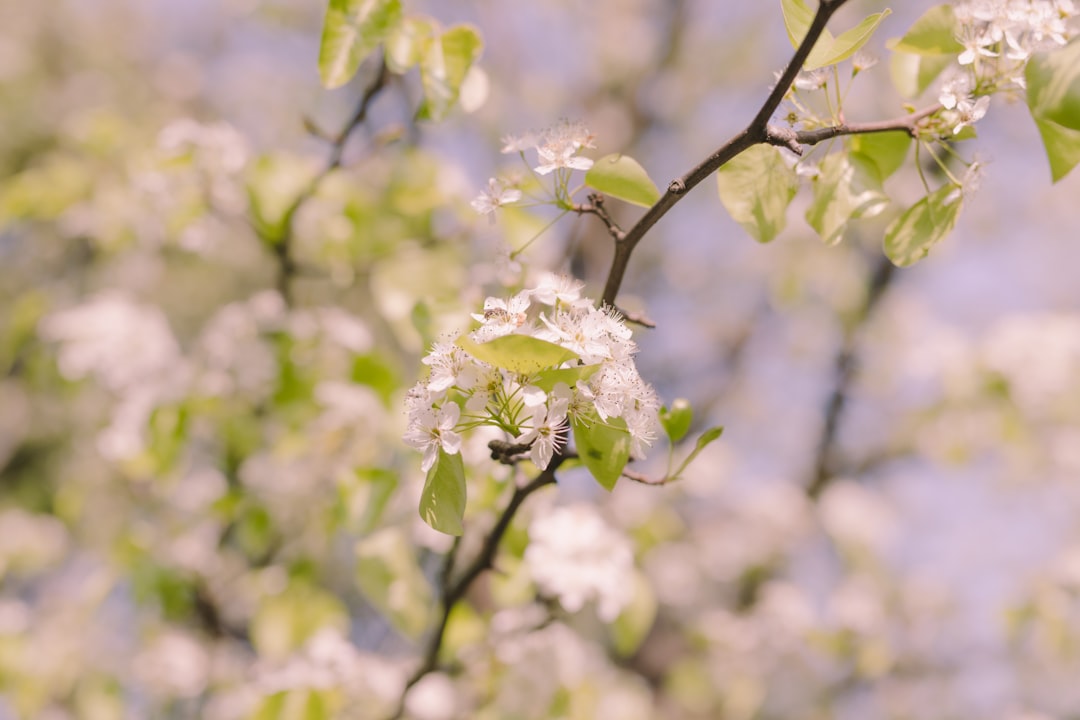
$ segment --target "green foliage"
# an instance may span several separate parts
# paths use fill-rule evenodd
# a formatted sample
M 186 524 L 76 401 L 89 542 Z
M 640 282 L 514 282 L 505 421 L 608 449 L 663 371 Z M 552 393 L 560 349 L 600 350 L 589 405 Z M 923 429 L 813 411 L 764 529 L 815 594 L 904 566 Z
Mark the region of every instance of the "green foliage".
M 420 62 L 421 80 L 424 91 L 424 98 L 416 117 L 422 120 L 443 120 L 457 101 L 468 71 L 479 57 L 483 47 L 483 41 L 477 29 L 470 25 L 460 24 L 449 28 L 439 36 L 432 38 Z
M 868 217 L 879 213 L 889 202 L 883 190 L 878 166 L 861 154 L 833 153 L 825 158 L 820 165 L 820 173 L 813 183 L 813 201 L 806 213 L 807 222 L 815 229 L 827 245 L 833 245 L 839 242 L 850 221 L 864 216 Z
M 600 485 L 609 491 L 613 489 L 629 459 L 630 453 L 630 436 L 624 420 L 620 418 L 613 418 L 606 422 L 596 422 L 586 423 L 578 421 L 573 423 L 573 432 L 576 446 L 580 459 Z
M 686 435 L 690 428 L 693 418 L 693 411 L 689 401 L 683 398 L 674 400 L 670 408 L 666 407 L 661 408 L 659 416 L 662 425 L 671 443 L 677 443 Z
M 609 627 L 612 645 L 616 653 L 622 657 L 630 657 L 636 652 L 652 628 L 656 618 L 658 607 L 656 595 L 648 581 L 640 572 L 635 572 L 633 593 L 631 601 Z
M 860 162 L 873 164 L 877 169 L 877 174 L 882 182 L 888 178 L 902 166 L 906 160 L 912 139 L 908 133 L 903 131 L 873 133 L 849 136 L 847 145 L 852 157 L 858 156 Z
M 530 336 L 510 334 L 480 344 L 463 335 L 455 343 L 476 359 L 502 369 L 526 375 L 531 375 L 550 368 L 555 368 L 565 362 L 577 359 L 578 355 L 572 351 L 555 344 Z
M 672 475 L 673 479 L 679 477 L 682 473 L 697 456 L 709 445 L 721 437 L 724 431 L 723 427 L 718 426 L 709 429 L 702 433 L 696 442 L 695 447 L 687 457 L 683 461 L 679 467 Z
M 419 64 L 430 44 L 431 39 L 438 30 L 438 25 L 431 19 L 420 17 L 406 17 L 391 31 L 385 42 L 386 54 L 386 63 L 393 72 L 403 74 L 411 68 Z
M 1029 61 L 1026 68 L 1027 96 L 1028 106 L 1040 132 L 1049 159 L 1054 183 L 1065 177 L 1080 160 L 1080 39 L 1075 39 L 1067 45 L 1053 52 L 1036 54 Z
M 566 368 L 559 368 L 541 371 L 530 378 L 530 384 L 550 393 L 558 383 L 564 383 L 570 388 L 574 387 L 578 381 L 588 380 L 602 366 L 598 364 Z
M 373 52 L 401 20 L 402 10 L 400 0 L 329 0 L 323 29 L 319 59 L 319 70 L 322 83 L 328 88 L 335 88 L 345 84 L 353 77 L 362 61 Z
M 400 378 L 396 368 L 385 360 L 381 355 L 374 353 L 369 353 L 356 356 L 353 361 L 351 378 L 354 382 L 368 386 L 377 392 L 385 405 L 389 408 L 393 396 L 400 385 Z
M 822 33 L 804 64 L 806 71 L 836 64 L 850 58 L 868 41 L 882 21 L 892 12 L 888 8 L 883 11 L 866 17 L 859 24 L 835 37 L 826 29 Z M 798 47 L 811 25 L 815 13 L 801 0 L 781 0 L 781 4 L 786 30 L 793 47 Z
M 897 40 L 890 41 L 888 45 L 891 50 L 925 56 L 936 56 L 940 55 L 951 56 L 960 53 L 964 48 L 956 39 L 956 22 L 951 4 L 941 4 L 931 8 L 920 17 L 903 37 Z
M 268 658 L 282 658 L 300 647 L 321 629 L 330 627 L 345 630 L 348 624 L 348 614 L 344 605 L 336 596 L 325 590 L 303 581 L 292 581 L 284 591 L 264 599 L 251 622 L 251 640 L 260 656 Z
M 382 530 L 358 543 L 356 547 L 357 562 L 356 575 L 358 584 L 365 596 L 397 629 L 410 638 L 418 638 L 428 626 L 432 604 L 432 594 L 430 586 L 417 562 L 410 542 L 404 530 L 396 526 Z
M 962 205 L 962 197 L 957 186 L 949 184 L 928 195 L 909 208 L 887 227 L 884 240 L 885 253 L 892 262 L 901 267 L 909 266 L 927 255 L 931 248 L 951 232 L 958 218 Z
M 585 177 L 585 184 L 605 194 L 644 207 L 650 207 L 658 201 L 661 195 L 658 189 L 643 167 L 635 160 L 627 155 L 611 154 L 596 161 Z
M 719 194 L 722 203 L 734 219 L 738 222 L 759 242 L 769 242 L 786 226 L 786 209 L 797 192 L 799 184 L 795 171 L 786 164 L 778 148 L 768 145 L 756 145 L 737 156 L 718 170 L 717 178 Z
M 419 512 L 424 521 L 433 528 L 446 534 L 458 536 L 463 534 L 464 530 L 462 522 L 466 505 L 466 485 L 463 462 L 460 453 L 449 454 L 440 448 L 438 458 L 429 471 L 420 498 Z
M 946 68 L 955 62 L 955 57 L 947 55 L 921 55 L 899 52 L 894 52 L 890 61 L 890 71 L 894 85 L 900 94 L 909 98 L 919 97 L 937 78 Z

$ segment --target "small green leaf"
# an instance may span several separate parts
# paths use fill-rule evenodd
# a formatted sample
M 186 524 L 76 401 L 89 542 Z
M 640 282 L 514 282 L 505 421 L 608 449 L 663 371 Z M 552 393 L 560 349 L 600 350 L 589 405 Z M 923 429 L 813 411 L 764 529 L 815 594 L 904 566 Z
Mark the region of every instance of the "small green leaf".
M 1080 130 L 1065 128 L 1051 121 L 1035 119 L 1035 121 L 1044 144 L 1051 168 L 1053 182 L 1057 182 L 1066 176 L 1080 161 Z
M 398 389 L 400 382 L 396 369 L 379 354 L 369 354 L 357 355 L 353 361 L 351 376 L 353 382 L 369 386 L 380 396 L 386 406 L 389 407 L 393 393 Z
M 462 84 L 471 66 L 480 56 L 483 46 L 483 42 L 479 33 L 473 26 L 463 24 L 453 26 L 427 44 L 420 61 L 421 81 L 425 97 L 416 117 L 422 120 L 442 120 L 457 102 Z
M 705 431 L 698 439 L 692 452 L 684 460 L 677 470 L 673 473 L 672 477 L 678 477 L 699 454 L 710 444 L 722 436 L 724 429 L 722 426 L 716 426 Z
M 956 21 L 951 4 L 942 4 L 933 7 L 920 17 L 903 37 L 886 44 L 891 50 L 919 55 L 951 55 L 960 53 L 965 48 L 955 39 Z
M 890 14 L 892 10 L 886 9 L 881 12 L 868 16 L 855 27 L 838 35 L 828 46 L 820 40 L 808 58 L 804 66 L 807 70 L 811 70 L 836 64 L 849 58 L 868 42 L 879 25 Z
M 806 213 L 807 222 L 816 230 L 827 245 L 834 245 L 840 241 L 849 221 L 861 217 L 870 217 L 880 212 L 888 204 L 888 197 L 884 194 L 877 166 L 856 154 L 835 153 L 826 157 L 820 165 L 820 175 L 814 180 L 813 187 L 814 199 Z
M 719 169 L 717 177 L 719 194 L 722 203 L 734 219 L 738 222 L 759 242 L 770 242 L 786 226 L 786 211 L 798 188 L 798 179 L 794 170 L 785 163 L 778 148 L 768 145 L 755 145 L 734 158 Z
M 320 48 L 319 69 L 322 82 L 326 88 L 336 88 L 348 82 L 356 72 L 360 64 L 386 37 L 392 28 L 400 21 L 402 12 L 400 0 L 330 0 L 324 24 Z
M 586 185 L 612 197 L 645 207 L 650 207 L 658 201 L 661 195 L 657 187 L 640 164 L 628 155 L 612 154 L 597 160 L 585 176 Z
M 894 264 L 901 267 L 906 267 L 926 256 L 932 247 L 943 239 L 954 227 L 962 207 L 962 198 L 954 196 L 960 189 L 954 185 L 949 184 L 928 195 L 909 208 L 887 227 L 884 240 L 885 253 Z
M 576 448 L 580 458 L 600 485 L 609 491 L 613 489 L 629 459 L 630 451 L 630 435 L 622 418 L 613 418 L 606 422 L 594 422 L 590 424 L 574 422 L 573 429 Z
M 1035 54 L 1028 62 L 1025 71 L 1028 105 L 1035 120 L 1048 120 L 1066 129 L 1080 130 L 1080 39 L 1073 39 L 1067 46 L 1051 52 Z
M 396 25 L 385 40 L 386 62 L 391 71 L 398 74 L 403 74 L 421 61 L 433 37 L 438 30 L 438 26 L 434 21 L 419 17 L 407 17 Z
M 858 155 L 861 160 L 871 163 L 876 166 L 879 177 L 883 181 L 889 177 L 904 164 L 912 139 L 908 133 L 901 131 L 880 133 L 862 134 L 849 136 L 848 147 L 853 155 Z
M 562 368 L 542 371 L 531 378 L 530 384 L 538 387 L 546 392 L 551 392 L 558 383 L 565 383 L 571 390 L 579 380 L 587 380 L 602 366 L 598 364 L 567 368 Z
M 628 657 L 634 654 L 648 635 L 654 624 L 658 607 L 656 595 L 648 581 L 640 572 L 634 572 L 633 589 L 630 602 L 610 626 L 612 644 L 616 652 L 622 657 Z
M 838 63 L 850 57 L 867 42 L 885 17 L 892 13 L 887 9 L 881 12 L 868 16 L 855 27 L 835 38 L 827 29 L 823 31 L 804 64 L 806 71 Z M 793 47 L 797 48 L 811 26 L 815 14 L 803 0 L 782 0 L 781 4 L 782 12 L 788 37 Z
M 440 448 L 437 461 L 429 471 L 421 494 L 419 513 L 426 523 L 436 530 L 450 535 L 461 536 L 464 531 L 462 522 L 466 505 L 466 486 L 463 462 L 460 453 L 449 454 Z
M 458 339 L 456 344 L 477 360 L 488 363 L 498 368 L 525 375 L 532 375 L 544 370 L 555 368 L 567 361 L 578 359 L 578 355 L 572 351 L 550 342 L 526 335 L 511 334 L 495 338 L 485 343 L 478 343 L 463 335 Z
M 676 443 L 684 437 L 689 430 L 693 419 L 693 411 L 689 401 L 680 397 L 673 402 L 670 409 L 666 407 L 660 409 L 659 418 L 671 443 Z

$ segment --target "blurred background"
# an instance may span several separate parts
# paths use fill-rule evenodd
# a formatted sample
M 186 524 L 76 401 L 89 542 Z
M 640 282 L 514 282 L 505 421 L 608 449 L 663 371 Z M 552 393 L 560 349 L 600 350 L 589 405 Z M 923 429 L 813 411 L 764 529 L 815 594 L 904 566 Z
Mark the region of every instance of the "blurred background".
M 322 90 L 316 68 L 324 4 L 291 0 L 0 0 L 0 528 L 0 718 L 381 718 L 392 712 L 433 618 L 437 568 L 449 542 L 418 519 L 419 456 L 402 445 L 404 391 L 421 375 L 420 355 L 439 334 L 464 328 L 487 294 L 504 295 L 548 270 L 573 271 L 599 297 L 612 248 L 594 219 L 566 217 L 530 246 L 519 271 L 505 260 L 552 218 L 540 209 L 508 211 L 490 225 L 467 206 L 491 176 L 514 169 L 499 138 L 566 119 L 583 121 L 597 137 L 596 156 L 625 150 L 663 187 L 748 123 L 791 52 L 777 3 L 727 3 L 704 0 L 405 0 L 406 12 L 476 25 L 485 40 L 486 103 L 436 124 L 412 121 L 421 91 L 415 72 L 392 80 L 345 148 L 344 163 L 290 211 L 331 154 L 325 138 L 343 128 L 376 70 L 366 64 L 347 87 Z M 579 470 L 532 498 L 516 520 L 497 563 L 450 622 L 445 671 L 431 674 L 410 694 L 406 712 L 416 718 L 1080 718 L 1080 257 L 1076 226 L 1080 173 L 1055 185 L 1027 108 L 996 98 L 975 139 L 957 150 L 987 167 L 953 234 L 915 267 L 893 270 L 881 256 L 882 230 L 894 214 L 853 226 L 838 247 L 825 247 L 803 219 L 811 194 L 802 190 L 777 241 L 759 246 L 725 212 L 708 180 L 667 215 L 636 250 L 619 304 L 655 319 L 656 329 L 635 329 L 639 369 L 667 401 L 686 396 L 696 408 L 695 430 L 721 423 L 727 430 L 678 483 L 658 488 L 624 483 L 607 495 Z M 535 527 L 574 511 L 633 553 L 633 566 L 613 581 L 634 589 L 615 624 L 600 622 L 593 603 L 573 613 L 539 590 L 524 553 Z M 904 113 L 889 80 L 885 38 L 900 36 L 931 2 L 898 2 L 870 46 L 884 61 L 855 80 L 844 110 L 849 120 L 876 120 Z M 484 437 L 465 445 L 471 494 L 463 552 L 474 552 L 515 478 L 485 459 Z M 886 187 L 901 206 L 922 196 L 918 172 L 907 166 Z M 853 0 L 834 22 L 846 26 L 885 4 Z M 642 211 L 608 203 L 626 226 Z M 664 447 L 638 469 L 662 473 Z M 274 247 L 284 232 L 293 254 L 286 264 Z

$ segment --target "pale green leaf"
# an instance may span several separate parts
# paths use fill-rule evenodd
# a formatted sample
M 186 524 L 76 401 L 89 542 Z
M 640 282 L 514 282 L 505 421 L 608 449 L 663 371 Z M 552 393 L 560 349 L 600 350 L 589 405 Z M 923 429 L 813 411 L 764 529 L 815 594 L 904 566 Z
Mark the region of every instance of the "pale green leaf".
M 461 87 L 471 66 L 480 56 L 484 44 L 478 31 L 472 25 L 460 24 L 451 27 L 427 44 L 420 61 L 421 81 L 425 97 L 417 114 L 418 119 L 431 120 L 442 120 L 457 102 Z
M 958 218 L 962 205 L 962 199 L 956 186 L 949 184 L 928 195 L 909 208 L 887 227 L 884 242 L 885 253 L 894 264 L 901 267 L 909 266 L 927 255 L 931 248 L 951 232 Z
M 911 137 L 908 133 L 901 131 L 892 132 L 861 134 L 849 136 L 848 146 L 852 154 L 876 166 L 879 177 L 883 181 L 889 177 L 904 164 L 912 141 Z
M 321 629 L 329 627 L 344 630 L 348 624 L 348 614 L 340 599 L 331 593 L 318 587 L 304 583 L 294 583 L 281 593 L 263 598 L 251 622 L 251 641 L 260 656 L 268 658 L 281 658 L 298 649 Z
M 631 600 L 611 625 L 609 629 L 614 650 L 622 657 L 628 657 L 634 654 L 648 635 L 654 624 L 658 607 L 656 595 L 648 581 L 641 572 L 635 571 L 633 578 Z
M 597 160 L 585 176 L 585 184 L 611 197 L 645 207 L 650 207 L 661 197 L 660 192 L 643 167 L 634 159 L 626 155 L 612 154 Z
M 613 489 L 629 459 L 631 437 L 622 418 L 613 418 L 606 422 L 595 422 L 588 424 L 577 422 L 572 423 L 576 448 L 580 458 L 596 480 L 607 490 Z
M 686 457 L 677 470 L 673 473 L 673 477 L 678 477 L 699 454 L 709 445 L 723 435 L 724 428 L 720 426 L 716 426 L 703 432 L 696 442 L 694 450 Z
M 391 31 L 385 41 L 386 62 L 391 71 L 402 74 L 419 63 L 426 52 L 432 38 L 438 31 L 438 25 L 432 20 L 420 17 L 406 17 Z
M 1035 121 L 1043 141 L 1050 164 L 1053 182 L 1057 182 L 1066 176 L 1080 161 L 1080 130 L 1065 128 L 1051 121 L 1035 119 Z
M 768 145 L 755 145 L 734 158 L 719 169 L 717 176 L 719 194 L 722 203 L 734 219 L 738 222 L 759 242 L 770 242 L 786 226 L 786 211 L 798 188 L 798 179 L 794 170 L 785 163 L 778 148 Z
M 693 419 L 693 411 L 689 401 L 683 398 L 674 400 L 670 408 L 665 407 L 660 409 L 659 418 L 671 443 L 676 443 L 684 437 L 689 430 Z
M 403 527 L 390 527 L 365 538 L 356 545 L 355 550 L 357 558 L 356 575 L 358 586 L 369 602 L 385 616 L 398 631 L 411 638 L 418 638 L 429 626 L 432 597 L 431 588 L 419 565 L 413 548 Z
M 952 5 L 942 4 L 933 7 L 922 15 L 902 38 L 888 43 L 891 50 L 919 55 L 954 55 L 963 51 L 963 47 L 955 38 L 956 23 Z
M 421 494 L 419 513 L 426 523 L 436 530 L 450 535 L 461 536 L 464 531 L 462 522 L 466 505 L 466 485 L 463 462 L 460 453 L 449 454 L 440 448 L 437 461 L 429 471 Z
M 546 392 L 551 392 L 558 383 L 563 383 L 572 389 L 579 380 L 587 380 L 602 366 L 598 364 L 575 367 L 554 369 L 541 371 L 530 379 L 530 384 L 540 388 Z
M 1029 60 L 1025 69 L 1027 88 L 1027 102 L 1035 120 L 1048 120 L 1066 129 L 1080 130 L 1080 38 L 1076 38 L 1064 47 L 1048 53 L 1038 53 Z
M 798 48 L 810 27 L 815 13 L 806 4 L 803 0 L 781 0 L 781 8 L 787 34 L 793 48 Z M 825 29 L 818 41 L 818 45 L 832 46 L 833 38 L 830 32 Z
M 457 341 L 457 345 L 478 360 L 515 373 L 529 375 L 557 367 L 566 361 L 578 359 L 578 355 L 572 351 L 550 342 L 526 335 L 513 334 L 495 338 L 487 342 L 478 343 L 463 335 Z
M 361 62 L 381 43 L 400 20 L 402 13 L 400 0 L 329 0 L 320 46 L 319 69 L 322 82 L 328 88 L 338 87 L 348 82 L 356 72 Z
M 879 25 L 890 14 L 892 10 L 886 9 L 881 12 L 866 17 L 855 27 L 842 33 L 834 39 L 827 43 L 820 39 L 804 65 L 805 69 L 811 70 L 836 64 L 849 58 L 868 42 Z
M 890 72 L 894 85 L 899 93 L 905 97 L 912 98 L 920 96 L 946 68 L 955 62 L 954 56 L 948 55 L 922 55 L 900 52 L 894 52 L 890 64 Z
M 849 220 L 876 215 L 888 204 L 888 198 L 882 190 L 881 179 L 876 166 L 857 154 L 834 153 L 826 157 L 820 165 L 820 173 L 813 183 L 814 198 L 806 213 L 807 222 L 815 229 L 827 245 L 839 243 Z

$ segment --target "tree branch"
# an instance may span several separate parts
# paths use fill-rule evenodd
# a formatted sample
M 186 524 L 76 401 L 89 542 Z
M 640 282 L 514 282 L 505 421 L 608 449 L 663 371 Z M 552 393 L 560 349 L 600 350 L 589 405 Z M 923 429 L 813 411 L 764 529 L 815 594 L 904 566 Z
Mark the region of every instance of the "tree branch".
M 365 90 L 353 114 L 344 126 L 330 142 L 330 152 L 325 165 L 312 179 L 287 208 L 282 217 L 282 229 L 279 237 L 263 237 L 271 246 L 278 261 L 277 289 L 287 304 L 292 305 L 291 281 L 298 273 L 300 267 L 291 252 L 294 233 L 294 224 L 295 216 L 304 204 L 313 197 L 319 186 L 328 175 L 341 166 L 345 147 L 353 132 L 366 120 L 370 105 L 379 92 L 387 85 L 391 74 L 383 58 L 375 77 Z M 323 133 L 318 133 L 320 137 L 326 137 Z
M 439 619 L 429 640 L 421 663 L 407 681 L 394 714 L 387 720 L 396 720 L 402 717 L 405 709 L 405 700 L 409 690 L 428 674 L 436 669 L 449 618 L 454 608 L 465 596 L 472 585 L 484 571 L 492 567 L 497 550 L 515 514 L 527 497 L 541 488 L 556 483 L 555 472 L 565 458 L 561 455 L 555 455 L 547 468 L 525 486 L 516 488 L 510 500 L 483 543 L 481 550 L 455 581 L 451 582 L 447 578 L 452 570 L 458 544 L 457 542 L 448 554 L 444 565 L 443 594 Z
M 920 122 L 942 109 L 941 104 L 935 104 L 904 116 L 887 120 L 862 123 L 846 123 L 809 130 L 792 130 L 772 125 L 768 126 L 766 140 L 771 144 L 787 148 L 799 155 L 802 155 L 801 145 L 813 145 L 839 136 L 902 131 L 917 139 Z
M 753 145 L 768 141 L 768 123 L 784 97 L 831 17 L 848 0 L 821 0 L 808 31 L 775 86 L 750 124 L 685 174 L 671 182 L 663 196 L 629 229 L 621 240 L 617 239 L 615 250 L 602 298 L 602 303 L 614 306 L 633 250 L 648 231 L 690 190 L 730 160 Z

